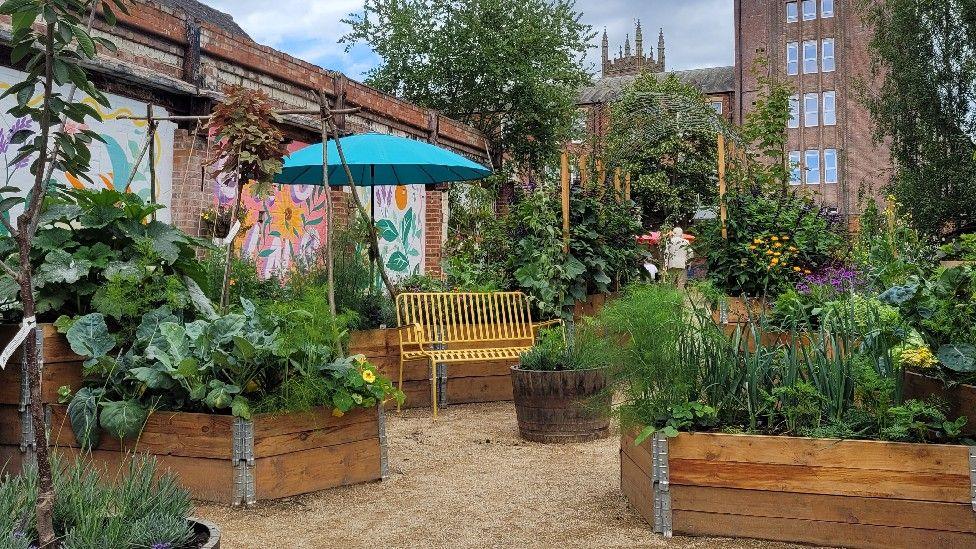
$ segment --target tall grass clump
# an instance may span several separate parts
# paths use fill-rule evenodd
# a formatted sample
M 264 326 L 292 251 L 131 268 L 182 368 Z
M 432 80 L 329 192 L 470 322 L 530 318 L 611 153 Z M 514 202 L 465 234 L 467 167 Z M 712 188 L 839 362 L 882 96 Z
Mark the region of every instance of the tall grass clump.
M 79 459 L 65 465 L 56 459 L 52 460 L 55 488 L 58 495 L 54 510 L 54 527 L 62 549 L 149 548 L 182 549 L 191 542 L 194 532 L 187 519 L 193 509 L 189 494 L 169 473 L 157 476 L 157 464 L 154 458 L 135 456 L 119 471 L 119 478 L 108 481 L 105 472 Z M 33 503 L 37 495 L 37 471 L 29 467 L 20 475 L 6 475 L 0 483 L 0 547 L 19 549 L 37 548 L 37 533 L 33 525 Z

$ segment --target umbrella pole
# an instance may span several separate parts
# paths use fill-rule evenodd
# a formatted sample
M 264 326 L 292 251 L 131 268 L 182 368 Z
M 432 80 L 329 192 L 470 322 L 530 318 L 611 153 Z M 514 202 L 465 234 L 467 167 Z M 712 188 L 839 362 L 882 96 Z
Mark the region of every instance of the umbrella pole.
M 375 282 L 376 272 L 375 274 L 377 257 L 370 253 L 370 269 L 369 273 L 370 279 L 370 293 L 372 294 L 376 288 Z M 370 187 L 370 227 L 375 226 L 375 184 Z
M 358 194 L 356 185 L 343 151 L 338 130 L 335 126 L 332 116 L 332 112 L 326 102 L 323 107 L 327 114 L 326 121 L 335 137 L 338 155 L 352 191 L 352 195 L 359 214 L 364 218 L 369 219 L 369 215 Z M 370 235 L 369 242 L 373 255 L 378 259 L 377 266 L 381 277 L 385 286 L 391 297 L 396 297 L 395 288 L 385 268 L 385 266 L 380 256 L 377 231 L 375 225 L 370 226 L 369 231 Z
M 332 200 L 332 192 L 329 180 L 328 155 L 328 125 L 327 120 L 329 116 L 327 103 L 324 93 L 319 91 L 319 97 L 321 120 L 322 158 L 323 166 L 323 184 L 326 196 L 326 232 L 325 239 L 326 253 L 327 289 L 329 309 L 332 316 L 336 316 L 336 308 L 334 278 L 334 256 L 333 233 L 335 227 L 334 222 L 334 208 Z

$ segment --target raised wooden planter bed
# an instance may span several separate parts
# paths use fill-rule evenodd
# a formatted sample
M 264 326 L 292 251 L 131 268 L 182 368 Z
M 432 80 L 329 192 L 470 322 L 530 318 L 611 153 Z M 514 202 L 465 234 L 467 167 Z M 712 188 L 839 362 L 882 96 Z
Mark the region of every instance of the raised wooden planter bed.
M 440 380 L 441 405 L 512 400 L 512 386 L 509 370 L 518 361 L 488 361 L 448 366 L 445 377 Z M 362 354 L 384 374 L 397 382 L 399 370 L 400 346 L 396 328 L 388 328 L 351 332 L 349 348 L 351 354 Z M 404 366 L 404 392 L 406 396 L 404 408 L 431 407 L 431 387 L 429 363 L 425 359 L 407 361 Z M 519 344 L 513 340 L 512 345 Z
M 682 434 L 672 440 L 657 436 L 635 447 L 632 434 L 621 438 L 621 488 L 630 503 L 658 532 L 704 536 L 741 537 L 809 544 L 863 548 L 924 547 L 955 548 L 976 547 L 976 471 L 976 449 L 959 446 L 718 434 Z
M 936 397 L 946 401 L 948 405 L 947 415 L 951 420 L 961 416 L 969 418 L 963 428 L 964 433 L 971 436 L 976 436 L 976 386 L 963 384 L 947 387 L 941 380 L 906 370 L 904 379 L 903 392 L 905 399 L 928 399 L 932 397 Z
M 229 504 L 250 504 L 257 501 L 292 496 L 345 485 L 377 480 L 385 476 L 386 464 L 385 436 L 381 409 L 358 409 L 336 419 L 328 408 L 318 408 L 308 412 L 256 415 L 251 422 L 223 415 L 176 412 L 157 412 L 151 415 L 139 439 L 121 441 L 103 436 L 98 447 L 89 453 L 81 451 L 67 420 L 65 406 L 51 406 L 51 444 L 69 456 L 80 455 L 111 470 L 134 454 L 150 454 L 156 457 L 162 469 L 172 471 L 195 498 Z
M 44 358 L 42 397 L 49 410 L 50 445 L 67 457 L 81 455 L 112 472 L 135 453 L 155 455 L 161 468 L 175 473 L 194 498 L 230 504 L 248 504 L 260 500 L 281 498 L 339 486 L 381 479 L 386 473 L 386 445 L 384 411 L 380 408 L 354 410 L 340 418 L 333 417 L 330 409 L 320 408 L 305 412 L 256 415 L 251 422 L 225 415 L 162 411 L 151 414 L 139 439 L 121 441 L 103 435 L 99 445 L 89 453 L 81 451 L 66 417 L 66 406 L 57 404 L 57 388 L 67 384 L 75 391 L 81 386 L 82 359 L 70 351 L 64 338 L 50 325 L 41 326 Z M 18 354 L 0 375 L 0 463 L 6 463 L 6 471 L 19 471 L 29 449 L 22 441 L 29 440 L 23 428 L 20 359 Z M 0 334 L 9 337 L 13 332 L 8 330 Z
M 593 317 L 598 316 L 606 304 L 611 301 L 619 295 L 619 293 L 611 293 L 609 294 L 597 294 L 589 295 L 585 301 L 576 303 L 574 307 L 574 320 L 578 322 L 585 317 Z
M 761 317 L 768 312 L 769 307 L 765 300 L 758 298 L 727 298 L 727 300 L 719 303 L 719 307 L 712 312 L 713 320 L 718 324 L 743 324 L 751 321 L 755 322 Z

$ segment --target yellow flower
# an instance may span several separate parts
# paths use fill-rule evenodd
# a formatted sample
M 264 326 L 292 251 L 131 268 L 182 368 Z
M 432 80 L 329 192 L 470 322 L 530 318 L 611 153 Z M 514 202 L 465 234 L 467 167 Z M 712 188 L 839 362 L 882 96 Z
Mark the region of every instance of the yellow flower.
M 812 274 L 812 271 L 808 269 L 806 269 L 805 271 L 804 269 L 804 274 Z
M 772 255 L 775 253 L 771 250 L 767 250 L 765 253 L 767 254 L 765 255 Z
M 773 257 L 775 258 L 771 259 L 771 265 L 775 265 L 779 263 L 779 258 Z
M 796 272 L 800 272 L 801 270 L 801 268 L 797 266 L 794 266 L 793 269 Z
M 790 239 L 789 236 L 784 235 L 784 236 L 781 237 L 782 240 L 787 241 Z
M 938 362 L 931 350 L 927 347 L 915 347 L 906 349 L 901 352 L 899 357 L 903 365 L 921 369 L 926 369 L 934 367 Z
M 782 247 L 782 244 L 778 242 L 777 241 L 774 245 L 775 248 L 779 248 Z
M 782 255 L 781 252 L 774 252 L 773 255 L 777 257 L 781 256 Z
M 362 372 L 362 376 L 363 380 L 367 383 L 372 383 L 376 380 L 376 376 L 375 375 L 372 371 L 367 369 Z
M 774 242 L 775 242 L 779 240 L 779 237 L 775 236 L 773 236 L 769 239 Z
M 758 247 L 754 245 L 750 245 L 749 248 L 749 250 L 754 250 Z
M 335 417 L 340 418 L 344 416 L 344 412 L 337 408 L 333 408 L 332 415 Z
M 793 246 L 790 246 L 789 249 L 791 251 L 795 251 L 793 252 L 797 251 L 797 248 Z
M 762 240 L 758 238 L 755 238 L 753 241 L 754 244 L 758 244 L 762 243 Z
M 358 354 L 352 357 L 358 364 L 364 364 L 367 360 L 364 354 Z

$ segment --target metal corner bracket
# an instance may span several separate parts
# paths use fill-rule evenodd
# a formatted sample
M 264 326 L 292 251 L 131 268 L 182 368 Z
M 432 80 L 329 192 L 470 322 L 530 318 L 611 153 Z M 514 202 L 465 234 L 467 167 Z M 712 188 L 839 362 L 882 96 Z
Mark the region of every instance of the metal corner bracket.
M 654 508 L 654 532 L 662 534 L 667 538 L 672 537 L 672 509 L 671 504 L 668 447 L 668 438 L 661 433 L 655 433 L 652 442 L 652 488 Z
M 254 422 L 235 416 L 233 426 L 233 465 L 235 470 L 234 505 L 252 505 L 256 502 L 254 468 Z

